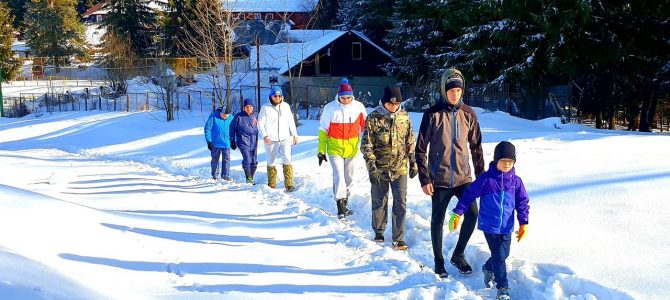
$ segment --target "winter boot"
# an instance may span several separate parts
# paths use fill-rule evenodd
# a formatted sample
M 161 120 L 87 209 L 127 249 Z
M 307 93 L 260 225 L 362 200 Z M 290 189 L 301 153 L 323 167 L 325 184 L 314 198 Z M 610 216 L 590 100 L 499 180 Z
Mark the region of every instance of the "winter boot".
M 283 165 L 283 171 L 285 182 L 285 188 L 287 192 L 291 192 L 295 191 L 293 179 L 293 170 L 292 165 Z
M 448 276 L 449 275 L 444 266 L 444 262 L 442 261 L 436 261 L 435 264 L 435 268 L 434 270 L 437 275 L 441 278 L 447 278 Z
M 494 273 L 491 271 L 485 269 L 485 265 L 482 265 L 482 270 L 484 281 L 484 283 L 487 288 L 491 288 L 493 286 L 494 282 Z
M 267 169 L 268 182 L 268 186 L 271 188 L 276 188 L 277 175 L 277 171 L 275 167 L 276 166 L 268 166 Z
M 502 300 L 509 300 L 510 298 L 510 293 L 509 295 L 510 289 L 508 288 L 501 288 L 497 290 L 497 298 L 495 299 Z
M 337 200 L 338 216 L 339 220 L 340 219 L 346 218 L 345 217 L 353 214 L 353 211 L 349 210 L 346 206 L 346 199 L 342 198 Z
M 403 251 L 408 250 L 408 246 L 404 241 L 400 240 L 392 243 L 392 245 L 393 249 L 397 250 L 401 250 Z
M 245 176 L 246 180 L 246 183 L 251 184 L 255 184 L 252 176 L 251 173 L 250 169 L 244 169 Z
M 464 254 L 456 254 L 454 253 L 451 258 L 450 261 L 452 265 L 456 267 L 461 274 L 468 274 L 472 273 L 472 269 L 470 265 L 467 262 L 464 257 Z
M 384 241 L 384 235 L 381 233 L 377 233 L 376 232 L 375 237 L 373 241 L 377 243 L 383 243 Z

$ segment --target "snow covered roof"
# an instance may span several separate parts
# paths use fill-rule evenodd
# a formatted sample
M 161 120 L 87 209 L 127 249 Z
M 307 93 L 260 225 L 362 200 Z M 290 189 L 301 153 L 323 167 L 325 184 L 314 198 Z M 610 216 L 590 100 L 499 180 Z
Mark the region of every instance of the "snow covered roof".
M 110 2 L 110 0 L 106 0 L 98 3 L 93 6 L 86 11 L 83 15 L 84 18 L 86 18 L 93 14 L 100 15 L 105 15 L 109 13 L 109 9 L 103 7 Z M 160 11 L 164 11 L 167 4 L 167 0 L 148 0 L 149 4 L 149 7 L 155 10 Z
M 261 45 L 260 50 L 260 59 L 261 69 L 277 70 L 278 74 L 283 74 L 303 61 L 327 46 L 348 32 L 348 31 L 327 30 L 291 30 L 288 35 L 290 38 L 289 43 L 279 43 L 272 45 Z M 375 47 L 387 56 L 392 57 L 391 54 L 369 40 L 366 36 L 359 32 L 353 31 L 349 31 L 355 34 Z M 256 47 L 251 47 L 250 52 L 249 59 L 254 61 L 250 65 L 254 68 L 256 65 L 255 61 L 256 57 Z
M 225 7 L 235 12 L 311 12 L 315 10 L 318 0 L 221 0 L 221 1 Z

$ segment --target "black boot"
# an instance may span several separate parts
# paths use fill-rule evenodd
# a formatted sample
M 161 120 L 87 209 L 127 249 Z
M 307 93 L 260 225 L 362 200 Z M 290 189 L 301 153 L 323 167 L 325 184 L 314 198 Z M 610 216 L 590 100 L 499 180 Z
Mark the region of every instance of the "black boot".
M 342 198 L 344 199 L 339 199 L 337 200 L 338 218 L 341 219 L 345 218 L 345 217 L 350 215 L 353 214 L 353 211 L 349 210 L 346 206 L 346 199 Z

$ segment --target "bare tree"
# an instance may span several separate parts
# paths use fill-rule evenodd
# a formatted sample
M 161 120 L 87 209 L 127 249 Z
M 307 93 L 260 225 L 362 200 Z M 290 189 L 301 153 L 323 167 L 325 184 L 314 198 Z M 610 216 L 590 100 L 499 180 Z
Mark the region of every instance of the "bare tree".
M 105 56 L 101 58 L 100 63 L 106 70 L 106 85 L 117 95 L 124 95 L 127 91 L 127 82 L 135 73 L 135 67 L 137 60 L 134 52 L 133 52 L 129 38 L 124 39 L 117 36 L 117 35 L 110 31 L 106 39 L 103 44 L 103 52 Z
M 220 106 L 224 106 L 225 98 L 225 113 L 230 113 L 232 107 L 231 103 L 232 93 L 231 81 L 233 73 L 233 60 L 234 50 L 236 46 L 234 30 L 238 25 L 242 16 L 229 10 L 234 1 L 222 0 L 224 1 L 196 0 L 193 13 L 195 17 L 188 21 L 193 30 L 186 33 L 184 38 L 178 42 L 182 48 L 189 51 L 207 65 L 211 73 L 207 78 L 213 88 L 214 96 Z

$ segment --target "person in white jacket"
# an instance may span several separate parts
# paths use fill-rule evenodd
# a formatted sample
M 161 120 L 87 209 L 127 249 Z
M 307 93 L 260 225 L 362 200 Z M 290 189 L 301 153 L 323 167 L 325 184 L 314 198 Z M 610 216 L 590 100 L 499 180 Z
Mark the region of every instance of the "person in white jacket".
M 291 162 L 291 153 L 292 145 L 298 144 L 298 136 L 293 114 L 289 105 L 283 101 L 283 94 L 280 87 L 273 87 L 269 95 L 269 102 L 261 107 L 258 118 L 258 126 L 259 134 L 263 139 L 265 146 L 267 161 L 268 185 L 272 188 L 276 188 L 277 176 L 277 171 L 275 165 L 275 161 L 278 154 L 281 155 L 285 182 L 284 183 L 286 191 L 291 192 L 295 191 L 293 179 L 293 170 Z

